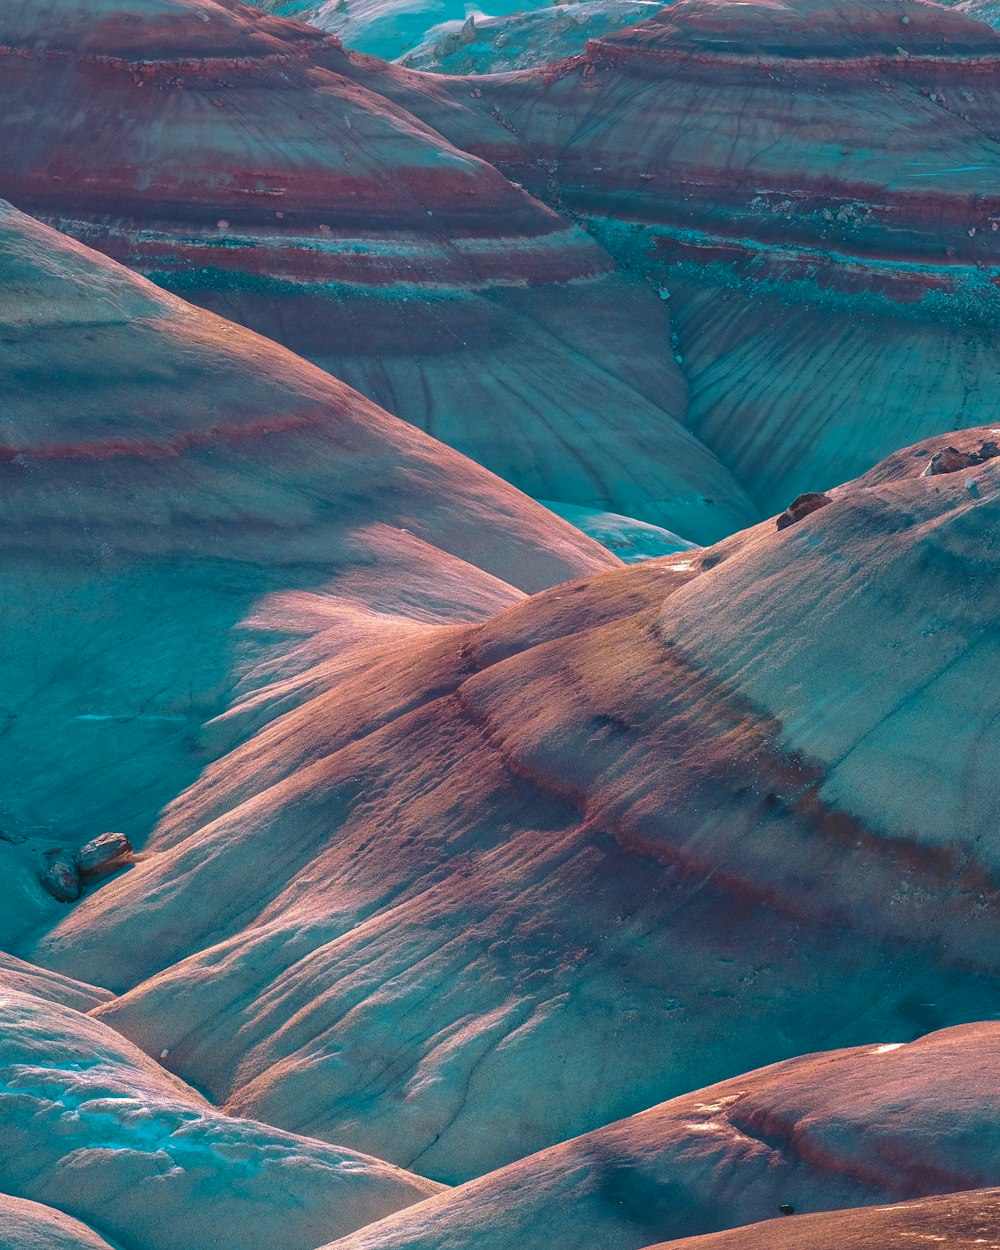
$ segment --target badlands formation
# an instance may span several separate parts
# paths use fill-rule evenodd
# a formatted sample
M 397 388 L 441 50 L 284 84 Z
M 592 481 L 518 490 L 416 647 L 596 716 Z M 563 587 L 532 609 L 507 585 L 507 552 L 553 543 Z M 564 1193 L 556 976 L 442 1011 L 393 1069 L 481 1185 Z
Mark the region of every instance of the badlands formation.
M 644 23 L 590 42 L 582 54 L 543 68 L 484 78 L 427 79 L 353 57 L 358 80 L 381 90 L 590 230 L 613 254 L 624 271 L 652 282 L 670 309 L 674 349 L 690 388 L 685 424 L 731 469 L 766 514 L 778 511 L 797 493 L 834 486 L 916 439 L 993 419 L 1000 211 L 1000 115 L 995 72 L 1000 34 L 955 10 L 917 0 L 678 1 Z
M 273 338 L 536 497 L 637 517 L 698 542 L 713 541 L 761 516 L 744 489 L 684 424 L 687 384 L 671 352 L 668 310 L 650 289 L 618 273 L 612 257 L 579 228 L 385 98 L 338 72 L 350 66 L 336 41 L 308 28 L 265 16 L 235 0 L 21 0 L 0 8 L 0 190 L 14 205 L 121 261 L 189 300 Z
M 0 1250 L 909 1250 L 919 1243 L 1000 1249 L 1000 685 L 1000 386 L 1000 39 L 987 6 L 912 0 L 606 0 L 509 14 L 394 0 L 244 5 L 238 0 L 25 0 L 0 6 L 0 472 L 3 482 L 0 582 Z
M 0 359 L 3 363 L 3 619 L 4 786 L 0 854 L 20 865 L 29 846 L 40 855 L 96 822 L 141 840 L 161 810 L 211 757 L 202 726 L 227 708 L 247 666 L 267 652 L 271 631 L 297 629 L 291 617 L 278 625 L 253 615 L 274 594 L 313 597 L 316 617 L 338 610 L 362 629 L 376 627 L 381 580 L 401 561 L 415 601 L 392 606 L 421 620 L 476 619 L 565 577 L 617 564 L 614 557 L 501 481 L 378 409 L 341 383 L 253 333 L 189 306 L 97 254 L 8 207 L 0 209 Z M 35 889 L 17 889 L 0 918 L 4 937 L 35 916 Z

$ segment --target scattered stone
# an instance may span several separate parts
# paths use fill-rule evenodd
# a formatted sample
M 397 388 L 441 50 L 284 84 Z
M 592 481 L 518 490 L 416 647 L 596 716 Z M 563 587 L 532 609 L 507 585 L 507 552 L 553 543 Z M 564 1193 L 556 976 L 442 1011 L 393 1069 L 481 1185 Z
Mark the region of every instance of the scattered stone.
M 77 867 L 69 857 L 60 855 L 50 861 L 41 877 L 42 884 L 49 894 L 61 902 L 74 902 L 82 895 L 82 885 Z
M 810 514 L 832 503 L 832 499 L 824 493 L 808 492 L 797 497 L 782 514 L 776 518 L 776 529 L 781 530 L 794 524 Z
M 117 832 L 108 832 L 100 835 L 83 846 L 77 854 L 76 862 L 81 875 L 92 875 L 111 870 L 120 866 L 131 856 L 133 848 L 125 834 Z
M 1000 456 L 1000 446 L 994 441 L 984 441 L 976 451 L 961 451 L 951 445 L 933 456 L 924 471 L 922 476 L 933 476 L 947 474 L 977 466 Z
M 784 1215 L 793 1215 L 795 1212 L 795 1208 L 793 1204 L 789 1203 L 784 1203 L 779 1206 L 779 1211 Z
M 470 15 L 458 31 L 450 31 L 434 46 L 434 53 L 440 59 L 444 59 L 452 55 L 460 49 L 474 43 L 477 37 L 474 15 Z M 472 94 L 477 97 L 482 97 L 482 91 L 477 88 Z

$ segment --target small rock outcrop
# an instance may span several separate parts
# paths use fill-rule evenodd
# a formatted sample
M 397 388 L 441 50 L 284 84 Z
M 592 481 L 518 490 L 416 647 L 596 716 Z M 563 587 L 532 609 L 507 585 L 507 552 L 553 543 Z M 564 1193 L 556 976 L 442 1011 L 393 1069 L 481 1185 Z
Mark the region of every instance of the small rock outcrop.
M 76 864 L 66 855 L 59 854 L 49 860 L 41 877 L 42 884 L 48 893 L 61 902 L 74 902 L 82 895 L 82 885 Z
M 810 514 L 828 505 L 834 501 L 825 493 L 807 492 L 796 497 L 786 510 L 776 518 L 776 528 L 781 530 L 795 524 Z
M 977 466 L 1000 456 L 1000 446 L 994 441 L 983 441 L 977 451 L 962 451 L 952 446 L 948 446 L 933 456 L 924 471 L 923 476 L 932 476 L 948 474 Z
M 127 836 L 119 832 L 105 832 L 90 840 L 74 855 L 58 850 L 49 851 L 41 878 L 41 883 L 48 893 L 61 902 L 75 902 L 83 893 L 86 879 L 94 878 L 119 868 L 132 860 L 133 848 Z
M 92 839 L 81 848 L 76 857 L 76 864 L 81 876 L 93 876 L 114 870 L 130 860 L 134 848 L 125 834 L 118 832 L 106 832 Z

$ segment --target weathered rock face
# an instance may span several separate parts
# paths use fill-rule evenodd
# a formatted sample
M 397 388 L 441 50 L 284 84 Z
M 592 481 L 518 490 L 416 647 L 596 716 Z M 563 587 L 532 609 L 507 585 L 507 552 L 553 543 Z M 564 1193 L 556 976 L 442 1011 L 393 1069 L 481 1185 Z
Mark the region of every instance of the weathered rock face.
M 113 998 L 113 994 L 103 988 L 80 982 L 39 967 L 5 952 L 0 952 L 0 980 L 6 990 L 17 990 L 34 998 L 59 1004 L 86 1013 L 92 1008 Z
M 991 1068 L 1000 1057 L 1000 1025 L 993 1022 L 937 1032 L 907 1046 L 890 1043 L 801 1057 L 694 1092 L 501 1169 L 362 1230 L 338 1243 L 338 1250 L 504 1250 L 565 1250 L 587 1244 L 637 1250 L 650 1238 L 672 1239 L 778 1216 L 782 1210 L 795 1215 L 788 1246 L 797 1246 L 795 1229 L 805 1214 L 841 1206 L 861 1206 L 995 1184 L 1000 1178 L 1000 1103 Z M 745 1231 L 733 1235 L 733 1246 L 785 1246 L 768 1235 L 783 1230 L 769 1227 L 754 1243 Z M 991 1208 L 973 1195 L 968 1214 L 998 1210 L 994 1193 Z M 822 1250 L 835 1250 L 836 1240 L 821 1242 Z
M 155 277 L 160 287 L 0 205 L 0 880 L 0 942 L 49 965 L 0 954 L 0 1192 L 0 1243 L 51 1250 L 362 1250 L 639 1250 L 666 1237 L 724 1237 L 715 1245 L 878 1250 L 919 1237 L 996 1243 L 1000 1147 L 1000 809 L 995 762 L 1000 752 L 1000 428 L 951 428 L 993 408 L 1000 218 L 1000 35 L 921 0 L 691 0 L 544 73 L 450 82 L 346 54 L 338 42 L 223 0 L 32 0 L 0 7 L 0 176 L 10 195 Z M 285 349 L 162 290 L 170 285 L 280 336 L 592 526 L 677 551 L 630 570 L 507 484 Z M 758 515 L 735 476 L 777 514 L 706 549 L 688 545 Z M 940 429 L 839 488 L 832 480 L 930 427 Z
M 280 12 L 336 36 L 348 47 L 385 60 L 392 60 L 406 53 L 421 41 L 428 31 L 448 22 L 464 23 L 467 11 L 461 0 L 356 0 L 352 3 L 342 0 L 293 0 L 292 5 L 283 5 Z M 274 10 L 268 0 L 253 0 L 254 7 Z M 503 0 L 486 0 L 486 6 L 504 8 Z M 527 0 L 530 6 L 545 0 Z
M 2 940 L 50 902 L 38 882 L 45 851 L 61 847 L 69 856 L 98 829 L 120 829 L 139 843 L 158 810 L 194 778 L 210 754 L 200 726 L 226 708 L 246 666 L 271 639 L 265 626 L 241 627 L 271 594 L 326 590 L 337 577 L 353 579 L 355 600 L 396 589 L 405 614 L 407 579 L 420 575 L 436 592 L 420 609 L 423 620 L 478 619 L 532 590 L 618 561 L 569 526 L 472 463 L 383 412 L 331 377 L 254 334 L 179 301 L 105 258 L 4 206 L 0 210 L 0 377 L 0 469 L 3 497 L 0 705 L 7 709 L 0 802 L 4 872 L 27 875 L 0 916 Z M 287 615 L 274 630 L 295 630 Z
M 664 345 L 671 335 L 666 310 L 647 289 L 618 277 L 608 254 L 579 229 L 394 105 L 337 72 L 350 64 L 337 42 L 310 28 L 263 15 L 234 0 L 29 0 L 0 14 L 0 144 L 3 187 L 11 201 L 199 304 L 260 331 L 327 369 L 383 406 L 469 455 L 535 497 L 601 507 L 664 526 L 695 541 L 712 541 L 758 517 L 746 495 L 712 454 L 679 424 L 685 415 L 686 385 Z
M 34 997 L 4 983 L 0 1046 L 0 1134 L 5 1145 L 0 1160 L 0 1186 L 73 1215 L 127 1250 L 189 1250 L 194 1245 L 223 1244 L 236 1250 L 264 1250 L 279 1243 L 291 1250 L 310 1250 L 324 1236 L 337 1236 L 439 1191 L 438 1186 L 376 1160 L 250 1121 L 228 1118 L 109 1028 L 69 1008 Z M 26 1239 L 17 1249 L 37 1243 Z
M 544 64 L 582 50 L 586 38 L 635 22 L 659 10 L 652 0 L 590 0 L 554 4 L 549 0 L 482 0 L 472 17 L 461 0 L 344 0 L 250 0 L 254 7 L 305 22 L 340 38 L 346 47 L 388 61 L 400 59 L 416 68 L 438 72 L 486 72 Z
M 995 646 L 993 586 L 1000 461 L 993 460 L 944 476 L 923 476 L 926 465 L 949 444 L 977 447 L 997 430 L 989 427 L 918 444 L 849 486 L 831 492 L 835 502 L 767 542 L 759 526 L 735 542 L 740 558 L 726 561 L 672 603 L 668 629 L 674 645 L 777 724 L 781 751 L 820 768 L 815 799 L 822 805 L 854 815 L 860 847 L 838 869 L 817 849 L 810 870 L 829 866 L 831 895 L 839 893 L 838 915 L 881 904 L 864 883 L 868 833 L 906 852 L 891 898 L 894 926 L 906 941 L 920 929 L 923 904 L 933 911 L 934 877 L 953 881 L 946 910 L 958 905 L 966 887 L 976 914 L 990 912 L 1000 850 L 987 832 L 1000 814 L 1000 799 L 979 767 L 996 734 L 997 691 L 978 676 L 992 669 Z M 941 937 L 947 949 L 979 950 L 971 925 L 948 921 Z M 712 614 L 721 611 L 741 622 L 739 639 Z M 780 605 L 768 597 L 768 585 L 781 585 Z M 850 841 L 847 824 L 839 835 Z
M 1000 27 L 1000 9 L 995 0 L 960 0 L 960 3 L 955 6 L 958 10 L 974 18 L 985 22 L 995 28 Z
M 395 57 L 403 66 L 428 72 L 451 74 L 488 74 L 547 65 L 583 51 L 588 39 L 601 37 L 654 16 L 662 7 L 653 0 L 582 0 L 578 3 L 546 5 L 535 11 L 518 10 L 505 15 L 472 19 L 472 24 L 455 21 L 434 31 L 404 55 Z M 345 37 L 345 46 L 380 55 L 356 40 Z
M 996 693 L 981 678 L 996 663 L 998 460 L 950 476 L 921 477 L 925 464 L 953 435 L 916 447 L 782 532 L 770 521 L 707 552 L 687 553 L 546 591 L 478 626 L 362 641 L 344 658 L 333 633 L 309 670 L 258 696 L 259 732 L 205 774 L 166 814 L 146 862 L 82 903 L 36 948 L 39 959 L 85 979 L 102 967 L 107 942 L 124 953 L 115 988 L 133 988 L 100 1014 L 148 1049 L 167 1043 L 175 1069 L 233 1109 L 358 1146 L 441 1179 L 459 1180 L 726 1075 L 819 1048 L 914 1036 L 1000 1011 L 997 797 L 991 762 L 999 749 Z
M 688 424 L 733 470 L 767 512 L 804 491 L 827 489 L 917 438 L 992 418 L 1000 275 L 1000 95 L 994 73 L 1000 34 L 956 11 L 918 0 L 790 0 L 786 3 L 681 0 L 644 24 L 590 43 L 584 54 L 543 70 L 433 84 L 357 61 L 359 80 L 388 93 L 552 203 L 582 218 L 623 263 L 654 278 L 668 293 L 677 353 L 691 388 Z

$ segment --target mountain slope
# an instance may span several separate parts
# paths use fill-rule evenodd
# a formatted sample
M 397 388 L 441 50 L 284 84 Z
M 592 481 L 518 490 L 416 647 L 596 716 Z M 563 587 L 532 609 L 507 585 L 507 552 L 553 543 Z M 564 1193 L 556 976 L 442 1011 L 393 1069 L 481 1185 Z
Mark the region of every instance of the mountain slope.
M 108 1243 L 83 1225 L 58 1211 L 41 1205 L 5 1195 L 0 1195 L 0 1246 L 5 1250 L 112 1250 Z
M 123 952 L 114 987 L 130 991 L 97 1012 L 151 1051 L 167 1037 L 175 1069 L 239 1112 L 350 1144 L 443 1180 L 460 1180 L 732 1073 L 819 1048 L 914 1036 L 1000 1011 L 996 950 L 995 701 L 980 676 L 993 662 L 998 459 L 952 474 L 921 476 L 943 443 L 921 444 L 788 529 L 768 522 L 720 545 L 553 588 L 479 625 L 443 628 L 406 641 L 368 640 L 341 665 L 335 651 L 272 692 L 260 688 L 255 734 L 212 767 L 166 812 L 144 862 L 79 905 L 33 952 L 43 962 L 86 979 L 103 967 L 108 942 Z M 967 431 L 962 441 L 978 447 L 986 431 Z
M 716 458 L 682 426 L 687 390 L 670 352 L 667 310 L 648 290 L 619 276 L 609 255 L 587 235 L 396 105 L 337 72 L 347 62 L 338 42 L 311 28 L 263 15 L 235 0 L 28 0 L 0 14 L 0 150 L 4 192 L 15 204 L 199 304 L 277 340 L 536 497 L 597 507 L 659 524 L 694 541 L 714 541 L 758 516 L 745 493 Z
M 283 626 L 247 626 L 267 597 L 281 591 L 328 595 L 337 576 L 350 579 L 355 597 L 387 595 L 405 618 L 408 580 L 436 588 L 420 611 L 431 620 L 478 620 L 529 591 L 618 561 L 565 523 L 457 454 L 382 412 L 347 387 L 275 345 L 189 305 L 14 210 L 0 209 L 0 278 L 9 297 L 0 313 L 3 417 L 0 451 L 5 503 L 2 580 L 4 669 L 0 682 L 0 704 L 5 710 L 5 769 L 0 794 L 0 853 L 13 885 L 0 930 L 8 937 L 48 904 L 36 878 L 42 854 L 59 847 L 73 849 L 103 829 L 122 829 L 138 842 L 160 809 L 197 775 L 212 752 L 201 725 L 227 707 L 245 669 Z
M 993 1250 L 997 1245 L 997 1230 L 1000 1220 L 1000 1195 L 994 1189 L 945 1196 L 869 1209 L 833 1212 L 809 1216 L 789 1222 L 770 1221 L 763 1225 L 668 1243 L 673 1250 L 749 1250 L 763 1242 L 774 1250 L 882 1250 L 887 1246 L 910 1245 L 915 1241 L 928 1241 L 948 1246 L 952 1250 L 973 1250 L 977 1247 Z
M 0 1054 L 4 1097 L 0 1098 L 1 1184 L 8 1191 L 60 1208 L 117 1241 L 126 1250 L 190 1250 L 192 1246 L 222 1244 L 240 1250 L 269 1247 L 279 1241 L 290 1250 L 307 1250 L 325 1237 L 345 1232 L 437 1191 L 437 1186 L 379 1161 L 244 1120 L 228 1118 L 107 1027 L 75 1011 L 4 986 Z
M 686 423 L 730 468 L 764 512 L 778 511 L 799 492 L 830 488 L 917 439 L 991 420 L 996 406 L 991 382 L 1000 320 L 1000 198 L 1000 101 L 991 67 L 1000 49 L 1000 34 L 961 12 L 922 0 L 800 0 L 730 3 L 726 0 L 680 0 L 646 22 L 589 42 L 585 52 L 542 69 L 442 81 L 351 55 L 357 81 L 389 96 L 589 228 L 631 274 L 642 274 L 659 289 L 672 315 L 673 348 L 691 390 Z
M 840 1206 L 861 1206 L 995 1184 L 1000 1174 L 997 1094 L 990 1073 L 1000 1047 L 1000 1025 L 992 1022 L 945 1030 L 904 1046 L 893 1043 L 796 1058 L 683 1096 L 641 1114 L 525 1159 L 383 1220 L 336 1243 L 339 1250 L 432 1250 L 442 1247 L 565 1249 L 590 1243 L 618 1250 L 638 1250 L 649 1237 L 671 1239 L 778 1216 L 783 1207 L 797 1216 L 787 1229 L 775 1227 L 733 1234 L 733 1245 L 775 1245 L 770 1234 L 802 1237 L 799 1216 Z M 878 1229 L 881 1220 L 855 1219 L 856 1227 Z M 968 1215 L 982 1220 L 982 1208 L 973 1200 Z M 829 1237 L 829 1226 L 813 1221 Z

